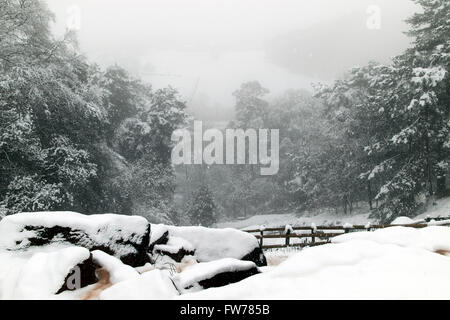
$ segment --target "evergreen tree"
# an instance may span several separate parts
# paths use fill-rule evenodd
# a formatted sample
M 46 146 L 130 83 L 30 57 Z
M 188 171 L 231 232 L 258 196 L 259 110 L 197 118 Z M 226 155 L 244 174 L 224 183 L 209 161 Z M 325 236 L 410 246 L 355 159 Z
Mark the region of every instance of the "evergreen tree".
M 192 198 L 188 208 L 187 212 L 191 220 L 191 225 L 199 225 L 203 226 L 208 227 L 212 226 L 216 221 L 216 206 L 214 202 L 213 196 L 207 185 L 202 185 L 192 194 Z

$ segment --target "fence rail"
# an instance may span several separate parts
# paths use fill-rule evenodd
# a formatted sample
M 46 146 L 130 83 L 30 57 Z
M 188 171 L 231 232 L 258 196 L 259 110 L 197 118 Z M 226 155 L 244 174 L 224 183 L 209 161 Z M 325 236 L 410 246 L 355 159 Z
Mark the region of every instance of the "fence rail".
M 324 245 L 330 243 L 332 238 L 348 233 L 362 231 L 372 231 L 392 227 L 424 228 L 431 225 L 450 226 L 450 215 L 449 217 L 429 218 L 425 219 L 423 223 L 399 225 L 361 225 L 325 226 L 309 226 L 293 227 L 289 226 L 273 228 L 265 228 L 250 230 L 243 230 L 254 235 L 259 241 L 261 247 L 266 250 L 270 249 L 287 248 L 291 247 L 296 248 L 310 247 Z M 268 240 L 279 239 L 283 240 L 283 244 L 265 244 L 265 239 Z M 295 239 L 301 239 L 305 241 L 298 243 L 291 242 Z M 431 220 L 435 223 L 430 224 Z

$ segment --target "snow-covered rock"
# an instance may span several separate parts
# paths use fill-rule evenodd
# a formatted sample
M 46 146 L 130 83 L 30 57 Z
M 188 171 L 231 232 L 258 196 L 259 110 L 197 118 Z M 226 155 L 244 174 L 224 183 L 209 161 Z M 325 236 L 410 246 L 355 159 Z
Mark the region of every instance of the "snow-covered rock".
M 168 272 L 158 270 L 154 270 L 145 273 L 135 278 L 121 282 L 107 289 L 100 294 L 100 300 L 160 300 L 171 299 L 179 294 L 171 280 Z
M 36 249 L 40 251 L 46 246 L 78 246 L 93 250 L 101 250 L 118 258 L 128 265 L 135 266 L 144 265 L 148 260 L 147 252 L 150 236 L 150 225 L 144 217 L 126 216 L 109 214 L 95 215 L 88 216 L 73 212 L 38 212 L 36 213 L 22 213 L 5 217 L 0 222 L 0 249 L 15 250 L 31 250 Z
M 176 262 L 180 262 L 187 256 L 193 256 L 195 253 L 195 249 L 191 243 L 184 239 L 177 237 L 169 237 L 166 244 L 156 244 L 153 249 L 153 253 L 170 257 L 172 259 Z
M 187 268 L 182 272 L 176 275 L 173 279 L 176 286 L 180 292 L 195 291 L 216 287 L 220 287 L 235 283 L 254 275 L 260 273 L 254 262 L 247 261 L 243 261 L 230 258 L 227 258 L 211 262 L 195 264 Z
M 108 273 L 110 282 L 114 284 L 131 279 L 139 275 L 138 271 L 130 266 L 123 263 L 118 259 L 99 250 L 92 251 L 92 258 L 94 262 L 101 268 L 105 269 Z
M 5 266 L 0 274 L 0 295 L 2 299 L 54 299 L 55 295 L 67 290 L 76 290 L 87 286 L 96 282 L 95 267 L 90 253 L 87 249 L 79 247 L 70 247 L 65 249 L 49 252 L 43 252 L 35 253 L 30 257 L 22 254 L 6 253 L 1 253 L 2 264 Z
M 152 252 L 155 246 L 158 245 L 164 245 L 168 243 L 169 239 L 169 231 L 165 228 L 161 227 L 158 225 L 153 225 L 157 227 L 152 227 L 152 229 L 150 237 L 149 252 Z
M 190 244 L 195 251 L 195 256 L 199 262 L 208 262 L 226 258 L 232 258 L 240 260 L 250 261 L 254 262 L 257 266 L 266 266 L 266 260 L 257 240 L 253 235 L 234 229 L 216 229 L 201 227 L 177 227 L 162 225 L 152 225 L 152 231 L 157 235 L 162 235 L 168 231 L 168 239 L 174 237 L 184 239 Z

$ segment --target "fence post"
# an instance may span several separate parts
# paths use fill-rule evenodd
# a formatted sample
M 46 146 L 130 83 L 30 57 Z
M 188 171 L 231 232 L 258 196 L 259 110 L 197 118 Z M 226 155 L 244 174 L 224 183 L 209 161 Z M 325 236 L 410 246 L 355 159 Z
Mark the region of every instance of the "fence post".
M 260 236 L 261 234 L 260 242 L 260 246 L 262 249 L 263 245 L 264 233 L 264 230 L 260 230 Z
M 286 233 L 286 247 L 289 247 L 290 245 L 290 237 L 291 231 L 289 228 Z
M 311 235 L 312 233 L 311 240 L 312 244 L 315 244 L 316 240 L 316 236 L 315 235 L 317 232 L 317 227 L 315 223 L 311 223 Z

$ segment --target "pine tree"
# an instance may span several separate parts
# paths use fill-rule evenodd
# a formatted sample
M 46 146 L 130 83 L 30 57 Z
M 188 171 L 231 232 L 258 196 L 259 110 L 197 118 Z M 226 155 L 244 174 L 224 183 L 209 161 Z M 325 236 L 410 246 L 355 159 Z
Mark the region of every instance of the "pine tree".
M 191 201 L 188 208 L 188 214 L 191 220 L 191 225 L 199 225 L 203 226 L 208 227 L 212 226 L 216 221 L 216 206 L 214 202 L 213 196 L 208 186 L 206 185 L 201 185 L 192 195 Z

